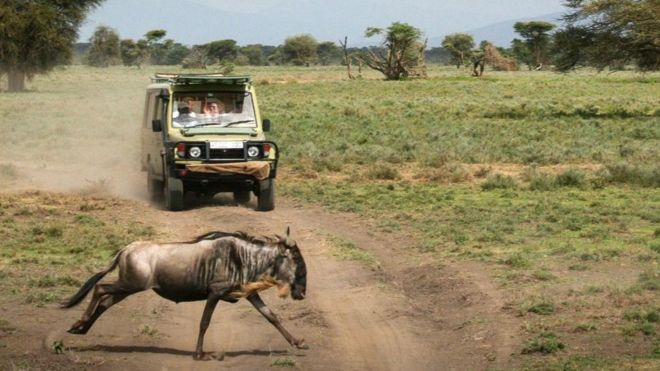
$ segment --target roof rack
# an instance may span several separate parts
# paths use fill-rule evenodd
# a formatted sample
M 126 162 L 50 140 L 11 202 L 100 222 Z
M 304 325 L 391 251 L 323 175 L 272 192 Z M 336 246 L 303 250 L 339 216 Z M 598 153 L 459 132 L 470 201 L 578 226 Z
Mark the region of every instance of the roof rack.
M 157 73 L 151 77 L 152 83 L 166 83 L 174 85 L 210 84 L 217 84 L 244 85 L 251 82 L 251 77 L 247 75 L 239 76 L 225 76 L 219 73 L 195 74 L 186 74 L 164 73 Z

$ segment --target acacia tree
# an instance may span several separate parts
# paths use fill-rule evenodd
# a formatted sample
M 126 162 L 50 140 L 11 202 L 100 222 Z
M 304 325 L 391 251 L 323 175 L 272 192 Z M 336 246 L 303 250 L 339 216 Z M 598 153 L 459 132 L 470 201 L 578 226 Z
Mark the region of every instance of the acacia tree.
M 111 28 L 104 26 L 99 26 L 89 40 L 90 44 L 90 48 L 88 52 L 86 60 L 89 65 L 97 67 L 107 67 L 110 65 L 115 65 L 121 62 L 120 38 L 117 32 Z
M 25 90 L 25 80 L 31 78 L 36 74 L 50 72 L 55 66 L 71 61 L 73 43 L 77 40 L 79 27 L 89 11 L 100 4 L 104 0 L 32 0 L 30 1 L 0 1 L 0 73 L 8 73 L 8 91 L 20 91 Z
M 380 34 L 384 37 L 381 48 L 370 48 L 365 52 L 358 55 L 357 59 L 363 62 L 367 66 L 384 74 L 387 80 L 397 80 L 415 75 L 425 75 L 424 52 L 426 43 L 421 40 L 422 34 L 420 30 L 406 23 L 394 22 L 386 29 L 371 27 L 366 30 L 365 37 L 372 37 Z
M 125 66 L 140 66 L 142 53 L 140 49 L 133 39 L 125 39 L 120 41 L 120 50 L 122 62 Z
M 308 66 L 318 61 L 318 44 L 315 38 L 308 34 L 292 36 L 287 38 L 281 48 L 281 52 L 284 63 L 291 63 L 300 66 Z
M 334 42 L 329 41 L 325 42 L 318 43 L 318 48 L 317 50 L 319 63 L 324 66 L 332 64 L 339 64 L 342 59 L 342 51 Z
M 455 33 L 445 36 L 445 37 L 442 43 L 442 47 L 449 51 L 451 55 L 452 62 L 456 65 L 457 69 L 466 64 L 470 57 L 470 54 L 475 45 L 472 35 L 464 33 Z
M 257 66 L 265 64 L 265 60 L 263 50 L 263 46 L 260 44 L 251 44 L 240 48 L 240 53 L 247 58 L 247 62 L 248 64 Z
M 230 39 L 226 39 L 224 40 L 219 40 L 215 41 L 205 44 L 205 49 L 206 47 L 208 58 L 217 62 L 217 63 L 221 63 L 229 61 L 233 61 L 237 56 L 239 48 L 237 46 L 237 41 Z
M 567 26 L 555 33 L 555 43 L 554 50 L 556 68 L 561 71 L 567 71 L 579 65 L 590 65 L 602 70 L 607 67 L 617 69 L 631 63 L 641 70 L 660 70 L 660 4 L 658 0 L 567 0 L 564 5 L 573 10 L 563 17 Z
M 530 71 L 531 71 L 535 64 L 535 60 L 533 55 L 528 46 L 525 42 L 517 38 L 512 40 L 511 45 L 511 52 L 516 59 L 520 62 L 525 63 Z
M 556 27 L 552 23 L 541 21 L 531 21 L 529 22 L 518 22 L 514 24 L 514 28 L 517 33 L 521 35 L 524 40 L 524 45 L 526 46 L 530 53 L 536 66 L 541 67 L 546 62 L 549 52 L 551 38 L 549 32 Z

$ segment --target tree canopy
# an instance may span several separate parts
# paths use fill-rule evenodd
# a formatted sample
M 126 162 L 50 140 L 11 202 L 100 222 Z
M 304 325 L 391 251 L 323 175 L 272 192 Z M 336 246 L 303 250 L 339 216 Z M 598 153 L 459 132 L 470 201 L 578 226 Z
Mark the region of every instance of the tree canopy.
M 90 48 L 88 52 L 86 60 L 89 65 L 99 67 L 106 67 L 110 65 L 115 65 L 121 63 L 120 39 L 118 33 L 114 30 L 106 26 L 98 26 L 91 38 L 90 39 Z
M 365 63 L 367 66 L 383 73 L 388 80 L 397 80 L 414 75 L 425 75 L 424 52 L 426 45 L 421 39 L 422 35 L 420 30 L 406 23 L 394 22 L 386 29 L 370 27 L 365 32 L 365 37 L 372 37 L 378 35 L 383 35 L 382 48 L 371 48 L 365 53 L 358 55 L 358 59 Z
M 78 30 L 86 15 L 89 11 L 100 4 L 103 0 L 34 0 L 30 1 L 0 1 L 0 73 L 8 73 L 8 87 L 10 91 L 20 91 L 25 89 L 25 78 L 32 78 L 35 74 L 48 72 L 58 65 L 68 62 L 72 56 L 72 47 L 78 36 Z
M 463 65 L 469 60 L 471 51 L 475 46 L 474 40 L 471 34 L 464 33 L 456 33 L 445 36 L 442 42 L 442 47 L 449 51 L 451 55 L 452 61 L 458 68 Z
M 237 41 L 230 39 L 224 39 L 210 42 L 205 45 L 207 52 L 208 57 L 216 62 L 221 63 L 224 61 L 231 61 L 235 59 L 239 50 L 237 46 Z
M 518 52 L 519 57 L 525 55 L 532 60 L 523 61 L 528 64 L 532 61 L 536 66 L 540 67 L 547 62 L 551 43 L 551 35 L 548 33 L 555 28 L 554 24 L 543 21 L 532 21 L 528 22 L 518 22 L 514 24 L 514 29 L 524 40 L 522 42 L 514 40 L 514 47 Z M 525 46 L 527 50 L 525 51 Z
M 656 70 L 660 68 L 660 2 L 656 0 L 568 0 L 564 5 L 573 10 L 565 16 L 566 27 L 555 34 L 555 63 L 557 70 L 566 71 L 580 65 L 593 66 L 600 69 L 609 68 L 618 69 L 632 63 L 641 70 Z
M 287 38 L 281 48 L 282 58 L 285 63 L 291 63 L 295 65 L 308 66 L 311 64 L 316 63 L 318 59 L 318 44 L 315 38 L 308 34 L 291 36 Z

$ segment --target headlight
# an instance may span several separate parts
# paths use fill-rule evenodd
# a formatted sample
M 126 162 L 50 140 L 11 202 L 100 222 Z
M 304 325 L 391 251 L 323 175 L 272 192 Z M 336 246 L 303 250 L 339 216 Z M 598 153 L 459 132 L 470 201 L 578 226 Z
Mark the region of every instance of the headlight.
M 248 157 L 253 158 L 257 157 L 259 154 L 259 148 L 255 146 L 250 146 L 249 148 L 248 146 L 247 153 Z
M 200 157 L 202 152 L 200 148 L 195 146 L 196 147 L 191 147 L 189 150 L 189 155 L 193 158 L 198 158 Z

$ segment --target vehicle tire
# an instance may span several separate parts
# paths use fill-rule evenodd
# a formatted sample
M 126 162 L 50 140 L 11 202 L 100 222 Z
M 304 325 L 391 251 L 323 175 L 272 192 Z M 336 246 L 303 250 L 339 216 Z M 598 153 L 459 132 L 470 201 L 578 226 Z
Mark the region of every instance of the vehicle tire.
M 172 177 L 168 177 L 164 187 L 165 205 L 166 208 L 171 211 L 178 211 L 184 209 L 184 189 L 182 180 Z
M 247 190 L 242 190 L 238 191 L 234 191 L 233 193 L 234 201 L 238 204 L 245 204 L 249 202 L 251 197 L 251 191 Z
M 148 171 L 147 178 L 147 188 L 149 199 L 153 201 L 157 201 L 161 199 L 163 195 L 163 191 L 164 187 L 163 182 L 158 180 Z
M 261 182 L 259 192 L 257 196 L 258 200 L 257 211 L 272 211 L 275 207 L 275 179 L 269 179 L 266 181 Z

